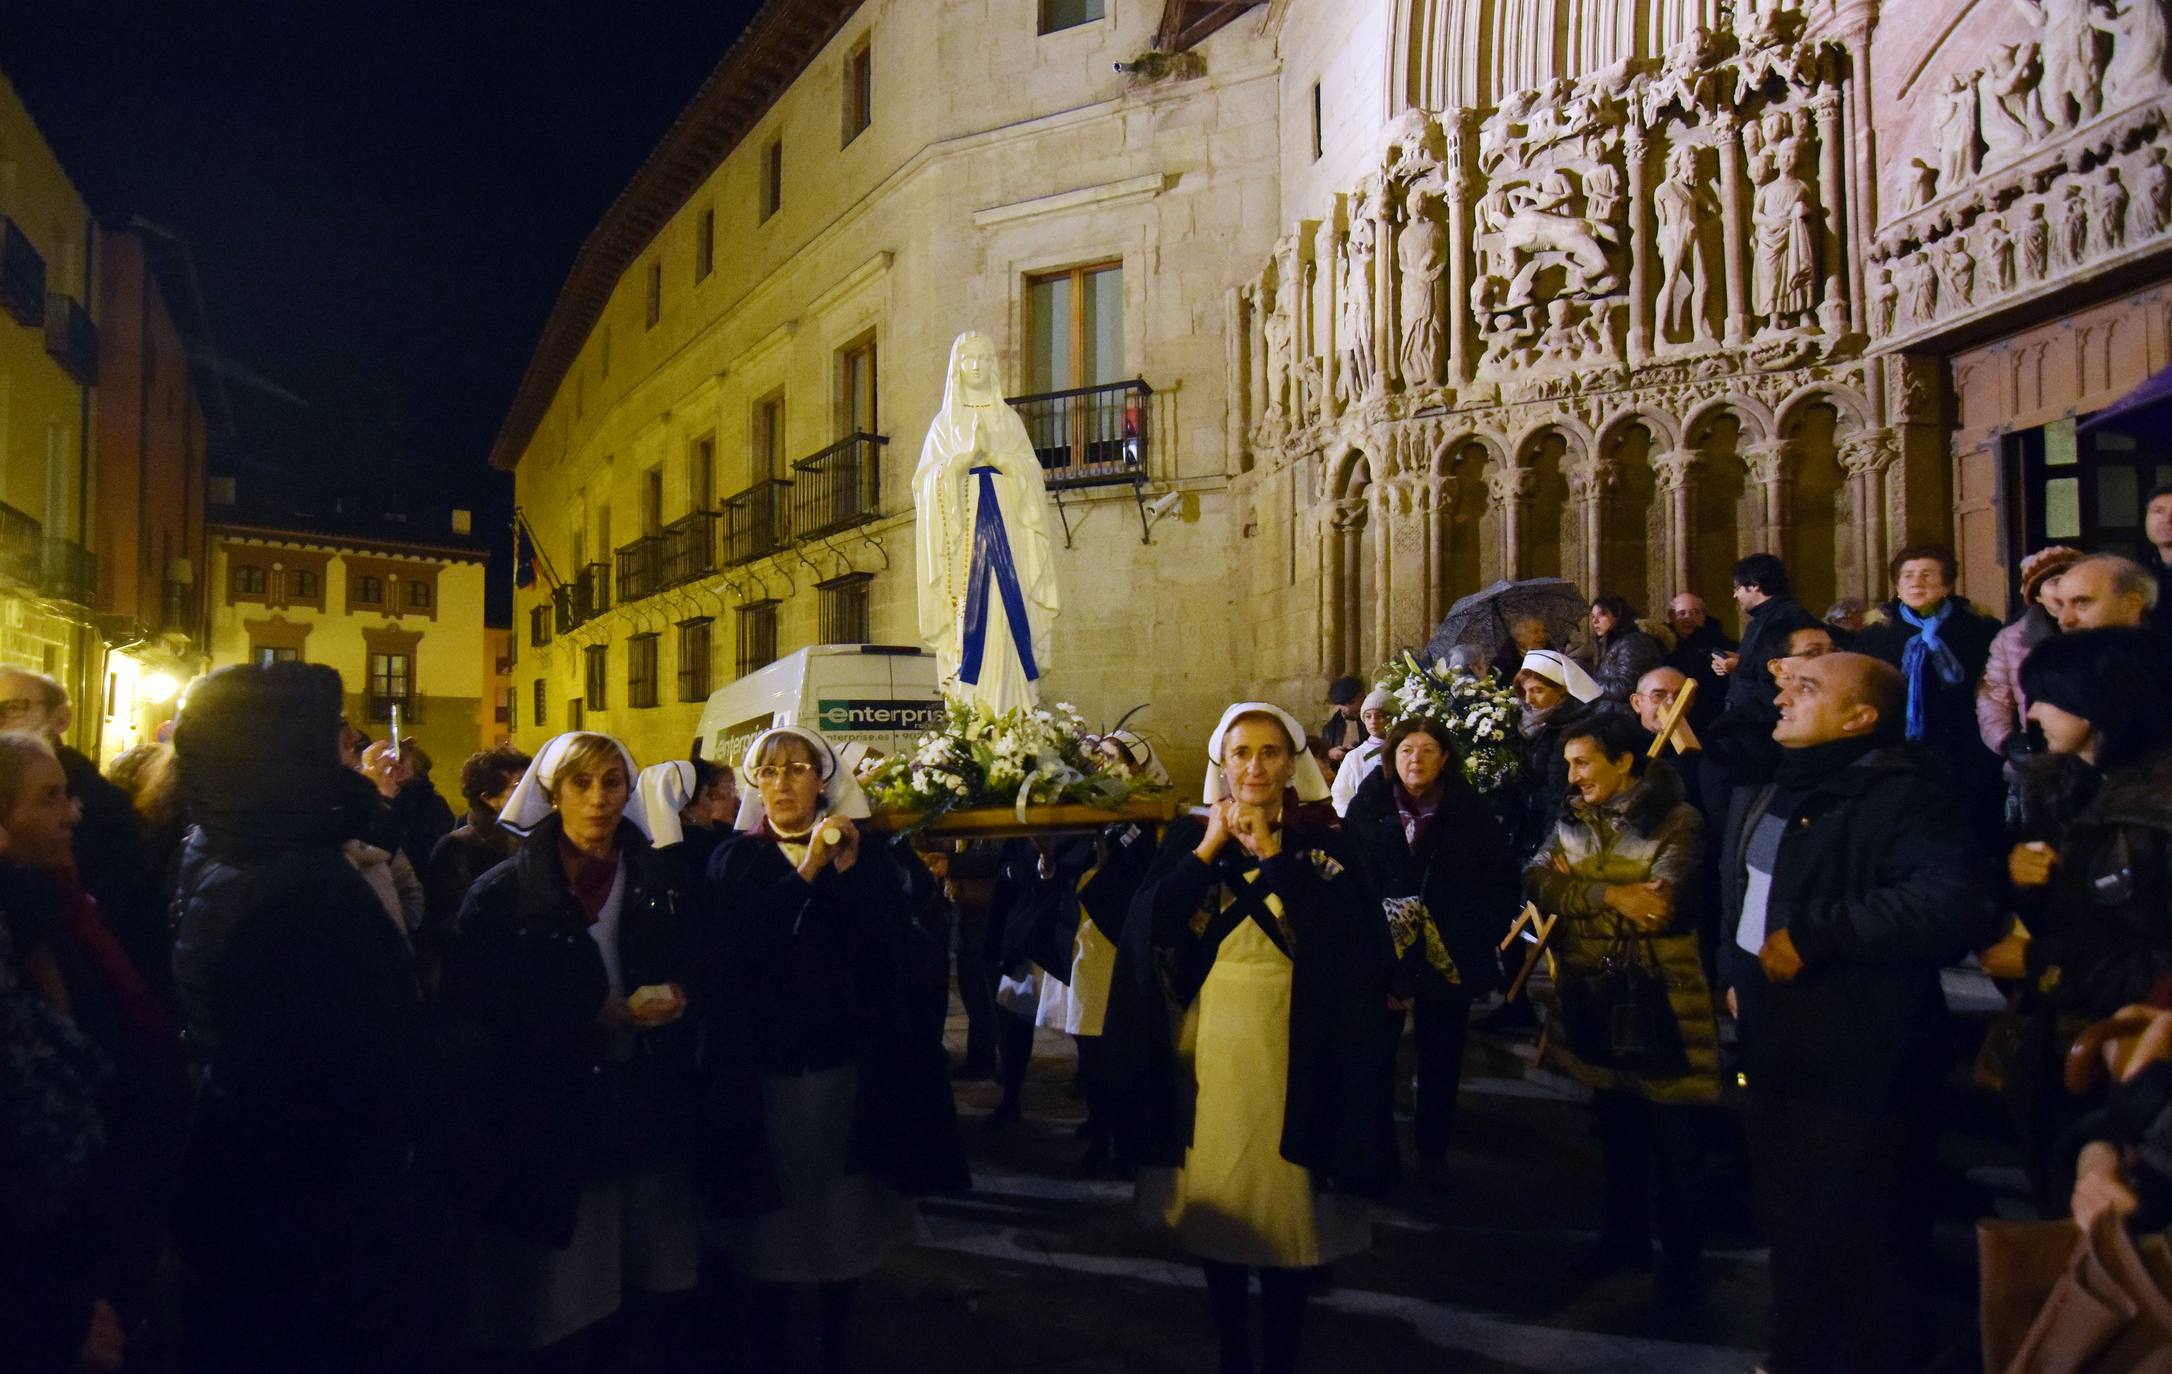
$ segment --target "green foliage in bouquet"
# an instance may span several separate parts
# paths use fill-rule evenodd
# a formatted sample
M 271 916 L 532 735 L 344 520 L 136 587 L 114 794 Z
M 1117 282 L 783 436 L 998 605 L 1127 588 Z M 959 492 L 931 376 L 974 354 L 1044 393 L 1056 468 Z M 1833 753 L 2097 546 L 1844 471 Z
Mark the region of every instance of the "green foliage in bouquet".
M 1465 777 L 1480 794 L 1491 794 L 1518 778 L 1521 766 L 1515 740 L 1520 708 L 1511 692 L 1488 678 L 1480 678 L 1437 661 L 1428 669 L 1407 652 L 1385 664 L 1376 677 L 1376 687 L 1389 693 L 1391 724 L 1417 716 L 1441 722 L 1458 745 Z
M 1062 804 L 1112 807 L 1160 787 L 1099 754 L 1081 716 L 1070 703 L 1010 711 L 998 716 L 967 702 L 947 698 L 944 726 L 921 736 L 910 752 L 886 757 L 860 779 L 875 809 L 889 811 L 921 811 L 937 815 L 956 809 Z

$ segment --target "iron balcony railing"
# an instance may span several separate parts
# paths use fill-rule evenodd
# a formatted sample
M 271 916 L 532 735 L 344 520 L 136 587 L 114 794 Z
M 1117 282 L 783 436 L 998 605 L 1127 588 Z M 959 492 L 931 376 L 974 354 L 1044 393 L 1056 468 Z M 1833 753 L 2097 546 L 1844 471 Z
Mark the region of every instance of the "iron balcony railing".
M 88 312 L 74 298 L 58 293 L 48 296 L 45 314 L 45 349 L 72 379 L 82 386 L 96 385 L 99 356 L 99 333 Z
M 880 513 L 879 458 L 887 437 L 857 431 L 820 452 L 794 464 L 793 527 L 800 539 L 815 538 L 872 520 Z
M 780 551 L 790 543 L 790 499 L 792 482 L 768 478 L 723 501 L 723 561 L 728 565 L 743 564 Z
M 717 532 L 722 513 L 714 510 L 697 510 L 666 526 L 660 535 L 663 545 L 661 577 L 664 586 L 675 586 L 710 574 L 717 569 Z
M 36 585 L 40 579 L 43 558 L 42 527 L 39 521 L 11 506 L 0 503 L 0 574 L 27 585 Z
M 47 597 L 87 608 L 93 605 L 96 597 L 97 561 L 93 553 L 74 541 L 47 537 L 42 543 L 39 584 L 41 593 Z
M 611 608 L 610 589 L 610 570 L 607 564 L 599 561 L 587 563 L 578 570 L 573 587 L 573 600 L 576 623 L 585 623 L 607 612 Z
M 1148 478 L 1150 389 L 1142 379 L 1117 383 L 1009 398 L 1012 406 L 1020 413 L 1051 488 L 1060 489 L 1115 484 L 1141 484 Z
M 36 328 L 43 324 L 47 301 L 45 261 L 18 224 L 10 218 L 0 217 L 0 308 L 22 325 Z
M 545 602 L 530 609 L 530 642 L 532 647 L 540 647 L 550 644 L 554 637 L 553 613 L 554 605 Z
M 662 575 L 664 544 L 661 534 L 643 536 L 615 551 L 618 596 L 621 603 L 629 603 L 654 594 L 664 586 Z
M 562 635 L 569 633 L 582 622 L 576 615 L 574 586 L 568 584 L 554 588 L 552 594 L 552 609 L 557 634 Z

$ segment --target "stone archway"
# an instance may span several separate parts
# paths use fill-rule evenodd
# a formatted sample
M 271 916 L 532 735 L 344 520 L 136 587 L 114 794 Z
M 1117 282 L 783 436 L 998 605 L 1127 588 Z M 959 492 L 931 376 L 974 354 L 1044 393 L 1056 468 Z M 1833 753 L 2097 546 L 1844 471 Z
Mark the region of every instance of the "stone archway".
M 1798 601 L 1814 613 L 1820 613 L 1842 595 L 1864 595 L 1856 553 L 1858 538 L 1848 479 L 1838 457 L 1845 418 L 1829 400 L 1815 398 L 1794 410 L 1787 418 L 1782 457 L 1785 556 Z
M 1581 512 L 1573 499 L 1568 470 L 1583 457 L 1564 430 L 1551 424 L 1529 435 L 1518 447 L 1518 468 L 1528 476 L 1521 494 L 1522 508 L 1518 525 L 1518 546 L 1511 551 L 1514 577 L 1559 577 L 1580 582 L 1582 542 Z
M 1695 416 L 1684 427 L 1690 519 L 1687 535 L 1687 558 L 1680 561 L 1687 567 L 1690 585 L 1681 589 L 1701 595 L 1716 616 L 1739 634 L 1739 617 L 1728 597 L 1734 565 L 1747 551 L 1744 532 L 1758 529 L 1758 517 L 1750 504 L 1758 498 L 1751 486 L 1743 456 L 1745 436 L 1741 416 L 1726 407 L 1711 407 Z
M 1598 577 L 1591 594 L 1610 593 L 1623 596 L 1642 613 L 1649 614 L 1656 603 L 1664 602 L 1671 577 L 1665 504 L 1661 501 L 1652 459 L 1669 447 L 1646 418 L 1630 415 L 1602 436 L 1599 467 L 1606 475 L 1606 487 L 1600 494 Z

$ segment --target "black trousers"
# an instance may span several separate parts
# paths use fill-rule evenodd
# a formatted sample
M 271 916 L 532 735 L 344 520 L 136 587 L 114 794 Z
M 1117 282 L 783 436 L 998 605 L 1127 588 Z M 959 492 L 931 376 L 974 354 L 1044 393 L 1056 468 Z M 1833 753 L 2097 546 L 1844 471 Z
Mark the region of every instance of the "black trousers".
M 1771 1374 L 1882 1374 L 1921 1369 L 1932 1351 L 1925 1296 L 1929 1288 L 1935 1124 L 1927 1111 L 1877 1115 L 1842 1106 L 1794 1099 L 1752 1088 L 1747 1121 L 1760 1220 L 1770 1242 L 1774 1311 Z
M 1655 1235 L 1669 1265 L 1693 1265 L 1702 1247 L 1702 1145 L 1696 1108 L 1657 1103 L 1629 1093 L 1600 1090 L 1593 1098 L 1594 1125 L 1601 1144 L 1606 1240 L 1631 1249 L 1648 1248 Z
M 1473 998 L 1461 989 L 1430 990 L 1422 987 L 1411 1010 L 1415 1064 L 1415 1141 L 1420 1158 L 1443 1156 L 1449 1149 L 1456 1118 L 1466 1040 Z M 1392 1043 L 1400 1034 L 1402 1016 L 1396 1013 Z
M 962 908 L 958 909 L 956 967 L 959 995 L 967 1020 L 967 1038 L 964 1065 L 982 1071 L 992 1071 L 996 1064 L 996 1037 L 995 970 L 986 953 L 988 922 L 985 912 L 968 913 Z

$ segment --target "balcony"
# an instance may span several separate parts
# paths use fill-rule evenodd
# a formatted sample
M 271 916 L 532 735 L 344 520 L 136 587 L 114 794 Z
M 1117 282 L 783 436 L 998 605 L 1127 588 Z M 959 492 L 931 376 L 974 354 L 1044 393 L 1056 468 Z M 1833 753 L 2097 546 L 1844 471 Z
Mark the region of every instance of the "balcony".
M 56 293 L 48 297 L 45 312 L 45 349 L 69 376 L 81 386 L 96 385 L 99 351 L 99 333 L 86 310 L 74 298 Z
M 551 603 L 556 633 L 562 635 L 569 633 L 580 623 L 575 614 L 574 588 L 568 584 L 553 589 Z
M 615 555 L 618 595 L 623 604 L 647 597 L 662 589 L 664 583 L 662 577 L 664 543 L 661 533 L 642 537 L 617 550 Z
M 532 647 L 541 647 L 550 644 L 554 640 L 553 605 L 547 602 L 531 608 L 530 615 L 530 642 Z
M 887 437 L 859 432 L 794 465 L 793 527 L 801 539 L 817 538 L 872 520 L 880 513 L 879 458 Z
M 163 582 L 161 612 L 161 633 L 179 634 L 199 643 L 203 642 L 202 605 L 195 582 L 168 578 Z
M 706 576 L 716 570 L 718 546 L 717 530 L 721 517 L 720 511 L 698 509 L 663 529 L 662 582 L 664 586 L 674 586 Z
M 46 537 L 42 542 L 38 584 L 41 594 L 49 598 L 88 608 L 92 606 L 96 598 L 97 566 L 95 555 L 74 541 Z
M 44 323 L 47 299 L 45 262 L 21 227 L 12 219 L 0 216 L 0 308 L 22 325 L 36 328 Z
M 8 505 L 0 504 L 0 575 L 26 585 L 35 585 L 40 581 L 43 553 L 42 525 L 37 520 Z
M 728 565 L 744 564 L 780 551 L 790 543 L 789 505 L 792 483 L 779 479 L 770 479 L 756 484 L 724 501 L 722 505 L 723 527 L 723 562 Z
M 1122 484 L 1141 486 L 1147 479 L 1150 434 L 1148 416 L 1152 390 L 1143 380 L 1009 398 L 1011 404 L 1021 415 L 1052 491 Z
M 573 583 L 573 607 L 576 624 L 582 624 L 607 612 L 611 608 L 610 589 L 610 568 L 602 562 L 591 562 L 580 568 Z

